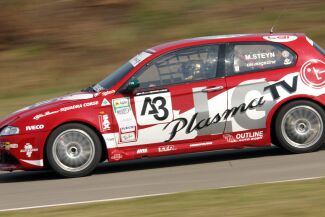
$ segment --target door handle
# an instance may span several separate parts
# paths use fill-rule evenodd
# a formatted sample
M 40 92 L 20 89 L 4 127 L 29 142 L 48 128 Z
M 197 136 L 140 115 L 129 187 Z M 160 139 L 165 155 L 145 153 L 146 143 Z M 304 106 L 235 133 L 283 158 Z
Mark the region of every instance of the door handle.
M 207 88 L 200 90 L 203 92 L 210 92 L 219 91 L 224 89 L 224 86 L 217 86 L 215 87 Z

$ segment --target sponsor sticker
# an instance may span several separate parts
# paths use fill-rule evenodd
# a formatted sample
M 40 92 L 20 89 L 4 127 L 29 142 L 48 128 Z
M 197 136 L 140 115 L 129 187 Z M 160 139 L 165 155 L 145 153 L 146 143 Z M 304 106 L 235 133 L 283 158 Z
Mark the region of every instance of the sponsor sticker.
M 276 64 L 276 61 L 274 60 L 266 60 L 268 61 L 264 61 L 252 63 L 248 63 L 247 66 L 248 67 L 254 67 L 259 66 L 272 65 Z
M 15 149 L 18 148 L 18 144 L 12 144 L 9 142 L 1 142 L 0 145 L 0 150 L 3 149 L 7 150 L 7 151 L 11 149 Z
M 133 132 L 137 129 L 136 128 L 135 126 L 127 126 L 120 128 L 120 132 L 123 133 Z
M 135 101 L 136 115 L 138 123 L 138 124 L 143 126 L 146 125 L 165 123 L 169 122 L 173 120 L 173 116 L 171 96 L 170 92 L 168 90 L 164 90 L 164 92 L 160 92 L 156 94 L 154 93 L 149 93 L 146 95 L 140 95 L 135 97 Z
M 125 115 L 129 113 L 130 112 L 130 108 L 126 107 L 122 108 L 118 108 L 116 109 L 116 113 L 119 115 Z
M 135 152 L 138 154 L 143 154 L 148 153 L 148 149 L 146 148 L 142 148 L 144 149 L 139 149 Z
M 99 121 L 101 132 L 103 132 L 111 129 L 110 125 L 109 116 L 110 115 L 105 114 L 103 115 L 99 115 L 98 118 L 99 116 Z
M 128 133 L 121 133 L 120 136 L 120 141 L 123 143 L 133 142 L 137 140 L 136 137 L 136 136 L 135 132 L 132 132 Z
M 137 127 L 136 120 L 131 108 L 130 102 L 130 98 L 126 97 L 126 98 L 113 99 L 112 102 L 114 114 L 118 124 L 119 130 L 119 143 L 133 142 L 137 141 Z
M 42 114 L 39 114 L 33 117 L 34 120 L 38 120 L 44 117 L 50 116 L 54 114 L 56 114 L 60 112 L 59 110 L 55 111 L 48 111 Z
M 248 60 L 253 60 L 264 59 L 268 59 L 275 58 L 275 53 L 273 52 L 268 52 L 270 53 L 265 53 L 249 54 L 245 55 L 245 59 Z
M 60 112 L 66 112 L 72 110 L 84 108 L 98 105 L 99 102 L 98 101 L 95 101 L 91 102 L 87 102 L 82 104 L 78 104 L 74 105 L 61 108 L 60 107 Z
M 103 107 L 111 105 L 110 104 L 110 102 L 105 98 L 104 98 L 101 105 Z
M 26 126 L 25 130 L 26 128 L 26 131 L 31 131 L 40 130 L 44 129 L 45 126 L 42 124 L 40 125 L 36 125 Z
M 102 96 L 106 96 L 112 94 L 113 94 L 117 91 L 113 90 L 108 90 L 110 91 L 106 91 L 102 92 Z
M 32 118 L 35 120 L 38 120 L 42 118 L 56 114 L 61 112 L 65 112 L 78 109 L 89 107 L 95 106 L 99 104 L 99 102 L 97 101 L 90 101 L 92 102 L 88 102 L 81 104 L 77 104 L 65 107 L 63 107 L 57 110 L 53 111 L 48 111 L 44 113 L 36 115 Z
M 288 59 L 285 59 L 284 61 L 284 65 L 288 65 L 292 64 L 292 60 Z
M 28 143 L 26 143 L 26 146 L 25 144 L 24 149 L 21 149 L 20 152 L 22 153 L 26 153 L 26 156 L 29 158 L 31 158 L 33 152 L 37 152 L 38 150 L 38 148 L 33 148 L 32 144 Z
M 264 36 L 263 38 L 268 41 L 282 43 L 286 42 L 290 42 L 294 41 L 298 38 L 297 36 L 287 35 L 271 35 L 269 36 Z
M 204 146 L 211 145 L 214 143 L 210 142 L 201 142 L 203 143 L 190 144 L 190 147 L 199 147 Z
M 143 52 L 137 55 L 129 61 L 135 68 L 138 64 L 139 64 L 144 60 L 150 56 L 152 55 L 152 54 L 145 52 Z
M 319 89 L 325 87 L 325 62 L 322 61 L 317 59 L 313 59 L 308 61 L 302 66 L 302 67 L 300 71 L 300 75 L 303 82 L 307 85 L 313 88 Z
M 176 150 L 175 146 L 173 145 L 169 145 L 165 146 L 162 146 L 158 147 L 158 152 L 167 152 Z
M 114 154 L 111 158 L 112 160 L 116 160 L 117 161 L 123 158 L 122 154 Z
M 123 108 L 125 107 L 130 108 L 130 99 L 128 98 L 120 98 L 118 99 L 113 99 L 113 104 L 114 110 L 118 109 L 119 108 Z

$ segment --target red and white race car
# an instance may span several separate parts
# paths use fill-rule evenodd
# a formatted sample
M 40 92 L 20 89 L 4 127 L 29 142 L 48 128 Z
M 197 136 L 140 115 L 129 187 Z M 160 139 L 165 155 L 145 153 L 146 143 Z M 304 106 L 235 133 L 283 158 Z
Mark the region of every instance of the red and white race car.
M 302 34 L 244 34 L 239 35 L 213 36 L 182 40 L 153 47 L 137 55 L 99 83 L 80 92 L 36 104 L 18 111 L 0 122 L 1 137 L 0 135 L 1 170 L 34 170 L 49 168 L 66 177 L 78 177 L 91 173 L 99 162 L 106 160 L 113 162 L 175 154 L 237 148 L 268 146 L 273 143 L 295 153 L 317 151 L 325 142 L 325 132 L 324 128 L 325 112 L 325 51 L 310 39 Z

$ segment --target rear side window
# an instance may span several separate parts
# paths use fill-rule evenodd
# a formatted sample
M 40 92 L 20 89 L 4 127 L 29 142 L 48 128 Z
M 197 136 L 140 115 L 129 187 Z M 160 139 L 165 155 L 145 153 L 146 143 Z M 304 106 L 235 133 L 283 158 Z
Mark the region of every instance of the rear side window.
M 279 44 L 271 43 L 249 43 L 247 44 L 243 43 L 240 44 L 232 44 L 228 50 L 227 59 L 229 59 L 232 64 L 227 66 L 227 73 L 231 75 L 252 72 L 283 68 L 289 67 L 296 64 L 296 54 L 288 48 Z
M 325 56 L 325 50 L 317 44 L 314 42 L 313 45 L 316 49 L 317 50 L 324 56 Z

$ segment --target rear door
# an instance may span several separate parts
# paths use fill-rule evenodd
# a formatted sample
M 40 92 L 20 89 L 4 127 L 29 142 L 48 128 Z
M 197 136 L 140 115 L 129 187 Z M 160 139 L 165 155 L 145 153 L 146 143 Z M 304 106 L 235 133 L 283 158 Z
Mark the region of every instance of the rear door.
M 264 138 L 265 132 L 267 114 L 276 103 L 280 96 L 295 91 L 296 85 L 294 75 L 285 76 L 293 72 L 293 66 L 295 66 L 297 57 L 295 53 L 287 47 L 277 43 L 261 42 L 253 42 L 251 43 L 232 43 L 228 45 L 226 55 L 227 63 L 226 67 L 228 91 L 228 105 L 227 120 L 226 133 L 235 133 L 231 136 L 228 136 L 232 142 L 249 142 L 253 143 L 258 141 L 262 142 Z
M 215 140 L 216 136 L 222 134 L 225 128 L 225 121 L 221 120 L 220 113 L 224 112 L 227 108 L 227 89 L 224 74 L 224 45 L 206 45 L 182 49 L 160 56 L 134 74 L 133 79 L 139 80 L 140 86 L 129 98 L 130 105 L 134 118 L 124 118 L 124 122 L 127 120 L 133 120 L 128 124 L 123 123 L 123 118 L 117 117 L 119 130 L 119 147 L 133 146 L 155 144 L 181 144 L 188 143 L 193 145 L 198 142 Z M 121 99 L 117 99 L 112 102 L 117 102 L 121 103 Z M 116 98 L 125 97 L 116 95 Z M 120 116 L 116 112 L 114 116 Z M 126 132 L 129 136 L 123 136 Z M 135 130 L 131 135 L 129 134 Z

